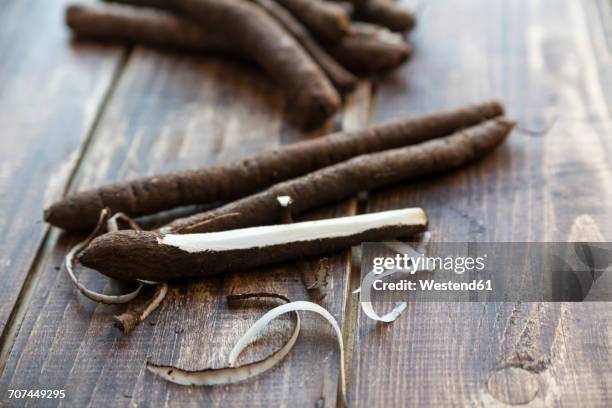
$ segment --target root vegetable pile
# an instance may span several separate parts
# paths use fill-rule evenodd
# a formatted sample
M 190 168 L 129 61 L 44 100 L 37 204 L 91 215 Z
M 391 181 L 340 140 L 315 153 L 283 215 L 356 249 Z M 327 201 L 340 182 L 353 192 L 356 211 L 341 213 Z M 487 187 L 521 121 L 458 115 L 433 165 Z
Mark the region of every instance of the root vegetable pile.
M 488 102 L 416 117 L 402 118 L 359 131 L 342 132 L 261 153 L 242 160 L 194 170 L 173 173 L 113 184 L 71 195 L 45 210 L 45 220 L 64 228 L 77 230 L 96 227 L 87 239 L 73 248 L 66 257 L 66 270 L 81 293 L 95 301 L 112 304 L 132 302 L 144 285 L 157 285 L 157 291 L 150 299 L 113 318 L 116 324 L 127 335 L 160 306 L 166 296 L 170 281 L 198 278 L 289 261 L 304 261 L 304 257 L 328 254 L 368 241 L 388 241 L 411 237 L 427 230 L 430 221 L 422 208 L 409 208 L 313 221 L 293 222 L 295 218 L 310 210 L 388 185 L 452 170 L 484 157 L 502 144 L 515 125 L 503 116 L 504 108 L 497 100 Z M 230 355 L 230 367 L 191 371 L 172 366 L 147 363 L 147 369 L 167 381 L 185 385 L 214 385 L 238 382 L 263 373 L 281 361 L 291 350 L 300 332 L 299 315 L 292 335 L 284 346 L 265 359 L 240 366 L 233 366 L 237 355 L 270 320 L 283 313 L 307 310 L 319 313 L 334 326 L 340 350 L 341 398 L 346 402 L 342 333 L 333 316 L 316 303 L 297 301 L 275 308 L 262 317 L 240 340 Z M 210 210 L 174 221 L 152 232 L 143 230 L 129 216 L 149 214 L 183 205 L 228 202 Z M 73 270 L 77 260 L 86 267 L 92 268 L 113 279 L 137 283 L 137 287 L 127 294 L 107 295 L 90 290 L 80 283 Z M 160 30 L 141 31 L 138 35 L 153 41 L 158 33 L 171 33 L 179 18 L 157 10 L 136 16 L 148 24 L 159 24 Z M 378 316 L 369 304 L 363 303 L 367 317 L 387 323 L 396 319 L 407 305 L 399 305 L 383 316 Z M 108 15 L 107 25 L 130 18 L 128 14 Z M 267 10 L 278 6 L 270 0 L 252 0 Z M 251 294 L 242 297 L 264 296 L 290 300 L 279 294 Z M 176 36 L 176 40 L 188 44 L 196 37 Z M 69 15 L 90 12 L 73 7 Z M 130 226 L 130 230 L 118 230 L 119 221 Z M 371 282 L 365 279 L 363 291 L 369 291 Z M 192 26 L 194 36 L 203 32 Z M 328 280 L 324 270 L 320 280 Z M 105 225 L 108 232 L 100 234 Z
M 321 0 L 110 0 L 118 3 L 77 4 L 67 7 L 66 23 L 77 37 L 107 41 L 168 47 L 198 52 L 211 52 L 238 57 L 258 65 L 286 94 L 288 110 L 297 125 L 306 128 L 321 126 L 340 109 L 342 94 L 352 90 L 357 82 L 356 74 L 372 75 L 396 68 L 410 57 L 411 47 L 404 35 L 414 26 L 414 16 L 389 0 L 356 0 L 350 3 Z M 355 19 L 371 22 L 366 24 Z

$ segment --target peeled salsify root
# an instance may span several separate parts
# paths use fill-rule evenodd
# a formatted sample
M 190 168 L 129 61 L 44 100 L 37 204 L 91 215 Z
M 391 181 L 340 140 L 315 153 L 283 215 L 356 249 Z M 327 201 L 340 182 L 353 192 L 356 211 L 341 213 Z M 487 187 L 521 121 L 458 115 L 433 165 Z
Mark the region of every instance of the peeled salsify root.
M 480 104 L 416 117 L 402 118 L 361 130 L 335 133 L 322 138 L 301 142 L 256 154 L 245 159 L 199 169 L 170 173 L 112 184 L 69 195 L 45 210 L 44 219 L 52 224 L 70 230 L 83 230 L 94 228 L 100 211 L 107 207 L 114 212 L 124 212 L 131 216 L 147 215 L 181 206 L 230 200 L 246 196 L 280 181 L 291 179 L 363 154 L 401 147 L 444 136 L 461 129 L 501 115 L 504 109 L 499 102 L 491 101 Z M 187 223 L 178 221 L 175 230 L 215 217 L 209 214 L 204 218 Z M 294 194 L 290 191 L 275 194 L 273 200 L 278 196 Z M 277 207 L 273 202 L 268 209 L 272 210 Z M 277 219 L 269 219 L 266 223 L 274 223 Z M 198 232 L 191 228 L 188 232 Z M 349 180 L 348 185 L 355 181 Z M 310 198 L 304 202 L 311 202 Z
M 176 367 L 159 365 L 147 362 L 146 366 L 148 370 L 171 382 L 183 385 L 192 385 L 199 386 L 228 384 L 243 381 L 263 373 L 276 365 L 290 352 L 298 338 L 301 324 L 299 314 L 294 312 L 295 324 L 293 333 L 283 347 L 264 359 L 236 367 L 235 362 L 242 351 L 255 337 L 257 333 L 251 334 L 251 332 L 244 335 L 234 347 L 230 354 L 228 367 L 193 371 L 181 369 Z M 227 301 L 235 301 L 254 298 L 271 298 L 280 299 L 291 304 L 289 299 L 282 295 L 267 293 L 229 295 Z
M 352 216 L 288 224 L 273 225 L 200 234 L 165 234 L 157 232 L 125 230 L 107 233 L 94 239 L 79 255 L 79 261 L 85 266 L 96 270 L 110 277 L 125 280 L 165 281 L 201 277 L 291 260 L 299 258 L 335 252 L 366 241 L 381 241 L 410 236 L 427 229 L 428 221 L 425 212 L 418 208 L 413 208 Z
M 209 219 L 216 219 L 197 228 L 191 228 L 190 232 L 210 232 L 272 223 L 277 222 L 278 213 L 276 199 L 280 196 L 289 196 L 295 201 L 291 208 L 293 215 L 298 215 L 321 206 L 339 201 L 357 194 L 362 191 L 367 191 L 403 181 L 448 171 L 482 158 L 499 146 L 506 139 L 515 124 L 504 118 L 496 118 L 457 132 L 449 136 L 435 139 L 418 144 L 359 156 L 291 180 L 279 183 L 261 192 L 230 203 L 213 210 L 175 220 L 160 230 L 164 232 L 175 232 Z M 237 213 L 238 215 L 226 218 L 219 218 L 227 213 Z

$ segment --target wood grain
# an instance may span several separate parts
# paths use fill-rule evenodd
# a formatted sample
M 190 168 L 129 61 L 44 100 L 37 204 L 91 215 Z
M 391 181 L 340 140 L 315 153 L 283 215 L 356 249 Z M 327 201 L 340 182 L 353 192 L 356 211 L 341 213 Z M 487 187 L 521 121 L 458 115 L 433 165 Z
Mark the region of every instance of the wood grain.
M 189 388 L 167 383 L 143 369 L 146 360 L 193 369 L 225 366 L 231 347 L 255 319 L 272 305 L 268 303 L 243 309 L 229 308 L 224 296 L 234 293 L 270 291 L 284 294 L 295 300 L 309 298 L 300 278 L 304 268 L 329 267 L 331 280 L 321 303 L 342 323 L 348 273 L 348 252 L 329 257 L 172 286 L 163 306 L 131 334 L 125 336 L 112 326 L 111 317 L 123 308 L 93 304 L 75 291 L 67 277 L 54 269 L 76 237 L 63 235 L 53 242 L 51 252 L 38 265 L 40 280 L 0 382 L 0 388 L 65 388 L 68 396 L 59 406 L 243 406 L 286 406 L 295 400 L 313 406 L 321 401 L 326 405 L 335 405 L 338 383 L 338 352 L 331 327 L 321 319 L 305 314 L 301 336 L 295 348 L 280 366 L 251 381 L 226 387 Z M 167 53 L 137 48 L 132 55 L 83 158 L 72 188 L 82 188 L 104 182 L 233 159 L 279 144 L 317 135 L 304 135 L 286 123 L 283 97 L 269 81 L 247 67 L 226 61 Z M 281 319 L 271 326 L 271 337 L 259 342 L 242 357 L 243 361 L 263 357 L 282 344 L 289 334 L 290 319 Z M 349 104 L 342 127 L 355 127 L 361 124 L 361 112 L 369 106 L 369 87 L 365 84 Z M 314 213 L 310 217 L 339 216 L 354 213 L 356 203 L 349 201 Z M 84 273 L 83 283 L 100 291 L 107 285 L 103 278 L 92 273 Z
M 377 120 L 402 112 L 419 112 L 495 96 L 506 102 L 510 116 L 518 120 L 520 127 L 537 130 L 555 123 L 548 133 L 536 136 L 516 131 L 504 147 L 486 160 L 456 173 L 378 192 L 370 198 L 368 211 L 418 205 L 424 207 L 430 215 L 432 239 L 443 241 L 567 241 L 576 219 L 588 216 L 592 229 L 607 239 L 611 234 L 610 184 L 610 110 L 602 91 L 599 56 L 593 35 L 601 21 L 586 17 L 584 4 L 577 1 L 449 1 L 426 3 L 413 36 L 416 50 L 412 63 L 378 85 Z M 607 304 L 410 303 L 403 315 L 392 325 L 377 325 L 360 313 L 354 349 L 351 400 L 354 406 L 492 406 L 510 404 L 537 406 L 610 406 L 612 399 L 612 357 L 611 311 Z
M 10 318 L 25 283 L 29 282 L 29 270 L 48 228 L 42 222 L 42 211 L 46 203 L 60 195 L 75 165 L 102 103 L 121 64 L 124 48 L 85 44 L 71 45 L 68 33 L 62 25 L 64 0 L 51 0 L 43 2 L 25 0 L 3 2 L 0 6 L 0 120 L 1 128 L 0 151 L 0 277 L 4 287 L 0 295 L 0 331 L 3 341 L 9 337 L 5 326 Z

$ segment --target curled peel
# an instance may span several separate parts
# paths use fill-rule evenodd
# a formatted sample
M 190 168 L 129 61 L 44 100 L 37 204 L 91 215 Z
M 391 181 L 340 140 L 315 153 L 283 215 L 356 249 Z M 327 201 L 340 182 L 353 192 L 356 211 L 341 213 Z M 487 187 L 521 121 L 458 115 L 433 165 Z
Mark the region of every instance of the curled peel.
M 367 317 L 373 320 L 388 323 L 392 322 L 398 318 L 407 307 L 407 302 L 397 302 L 391 311 L 381 316 L 374 310 L 371 302 L 362 299 L 370 299 L 370 293 L 374 282 L 399 272 L 413 272 L 414 266 L 407 270 L 393 269 L 376 275 L 373 271 L 368 272 L 364 278 L 361 287 L 356 289 L 353 293 L 360 293 L 360 301 L 361 309 Z M 407 254 L 412 257 L 420 257 L 424 251 L 424 247 L 430 238 L 430 234 L 425 234 L 418 247 L 419 251 L 415 250 L 409 245 L 398 241 L 394 241 L 386 244 L 388 247 L 401 254 Z
M 326 319 L 332 326 L 336 334 L 340 352 L 340 369 L 341 391 L 343 400 L 346 406 L 346 387 L 345 374 L 344 351 L 342 332 L 336 320 L 326 309 L 315 303 L 304 301 L 296 301 L 283 305 L 279 306 L 269 311 L 250 327 L 250 328 L 238 341 L 230 353 L 229 364 L 233 365 L 241 352 L 272 320 L 286 313 L 301 311 L 309 311 L 317 313 Z
M 235 346 L 230 357 L 230 363 L 228 367 L 213 369 L 190 371 L 171 366 L 164 366 L 147 362 L 146 366 L 148 370 L 166 380 L 177 384 L 186 385 L 204 386 L 228 384 L 243 381 L 258 375 L 268 370 L 278 364 L 291 350 L 294 346 L 299 335 L 301 323 L 297 311 L 295 314 L 295 326 L 292 334 L 288 341 L 282 347 L 266 358 L 254 362 L 239 366 L 233 366 L 236 359 L 242 351 L 250 342 L 257 333 L 252 337 L 246 339 L 246 343 L 239 347 Z M 228 300 L 236 300 L 252 298 L 275 298 L 290 302 L 289 299 L 281 295 L 269 293 L 253 293 L 228 296 Z M 246 335 L 239 340 L 245 339 Z
M 107 225 L 109 230 L 113 230 L 118 228 L 117 223 L 118 219 L 126 220 L 132 227 L 134 226 L 139 229 L 139 227 L 128 217 L 121 213 L 115 215 L 110 218 L 110 210 L 106 208 L 101 211 L 97 225 L 87 238 L 83 241 L 75 245 L 67 254 L 65 258 L 65 267 L 68 274 L 74 284 L 85 297 L 97 302 L 107 304 L 121 304 L 129 302 L 138 296 L 143 286 L 142 282 L 138 282 L 138 287 L 133 291 L 129 293 L 121 295 L 108 295 L 90 290 L 79 282 L 74 272 L 74 267 L 78 253 L 90 243 L 93 239 L 99 235 L 104 225 Z

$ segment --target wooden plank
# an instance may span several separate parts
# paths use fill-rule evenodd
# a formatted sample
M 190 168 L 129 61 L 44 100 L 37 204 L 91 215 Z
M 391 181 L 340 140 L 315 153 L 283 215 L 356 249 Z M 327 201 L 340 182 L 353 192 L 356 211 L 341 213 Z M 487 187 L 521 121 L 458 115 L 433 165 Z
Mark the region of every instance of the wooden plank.
M 144 369 L 145 360 L 176 365 L 189 369 L 224 366 L 232 345 L 265 308 L 229 309 L 225 301 L 225 295 L 252 290 L 284 293 L 297 300 L 307 297 L 295 264 L 173 286 L 161 309 L 131 334 L 124 336 L 109 321 L 122 308 L 94 304 L 77 293 L 65 276 L 53 270 L 77 238 L 63 235 L 54 245 L 50 255 L 39 263 L 40 281 L 0 382 L 0 389 L 23 387 L 65 389 L 68 398 L 59 405 L 72 406 L 202 406 L 286 406 L 295 400 L 312 406 L 322 400 L 327 405 L 335 405 L 338 381 L 338 352 L 331 328 L 322 320 L 305 316 L 301 337 L 294 350 L 279 367 L 251 381 L 226 387 L 186 388 L 160 380 Z M 283 119 L 284 102 L 281 94 L 257 73 L 243 66 L 217 60 L 137 49 L 130 60 L 95 134 L 76 179 L 76 186 L 80 188 L 103 182 L 237 158 L 300 137 Z M 331 282 L 322 303 L 342 324 L 348 267 L 348 252 L 310 263 L 313 268 L 321 264 L 330 268 Z M 247 353 L 245 360 L 261 357 L 282 343 L 288 334 L 288 320 L 281 320 L 272 327 L 272 337 Z M 355 117 L 370 99 L 367 86 L 356 99 L 346 120 L 348 126 L 357 123 Z M 316 212 L 313 217 L 348 214 L 355 210 L 354 201 Z M 83 283 L 100 291 L 107 283 L 101 276 L 83 273 Z
M 571 233 L 573 224 L 588 225 L 592 235 L 610 239 L 612 230 L 610 147 L 610 108 L 602 91 L 600 71 L 609 73 L 610 66 L 599 67 L 590 32 L 600 21 L 586 18 L 582 3 L 571 0 L 521 1 L 448 1 L 427 3 L 413 37 L 417 49 L 412 63 L 379 85 L 377 118 L 438 109 L 496 96 L 506 103 L 510 114 L 523 128 L 540 129 L 557 120 L 547 135 L 531 136 L 515 131 L 508 143 L 490 158 L 455 173 L 381 191 L 369 199 L 368 211 L 418 205 L 428 209 L 434 241 L 548 241 L 573 239 Z M 410 303 L 406 312 L 392 325 L 377 325 L 360 314 L 354 350 L 351 401 L 353 406 L 482 406 L 529 403 L 533 406 L 610 406 L 612 402 L 612 331 L 612 312 L 607 304 Z
M 5 328 L 28 276 L 28 272 L 47 229 L 41 221 L 44 204 L 61 194 L 79 156 L 81 147 L 87 137 L 116 71 L 120 65 L 124 48 L 95 45 L 70 45 L 69 36 L 62 23 L 63 6 L 68 2 L 63 0 L 36 1 L 4 1 L 0 7 L 0 121 L 2 133 L 0 140 L 0 265 L 0 278 L 4 286 L 0 296 L 0 331 L 3 341 L 9 337 Z

